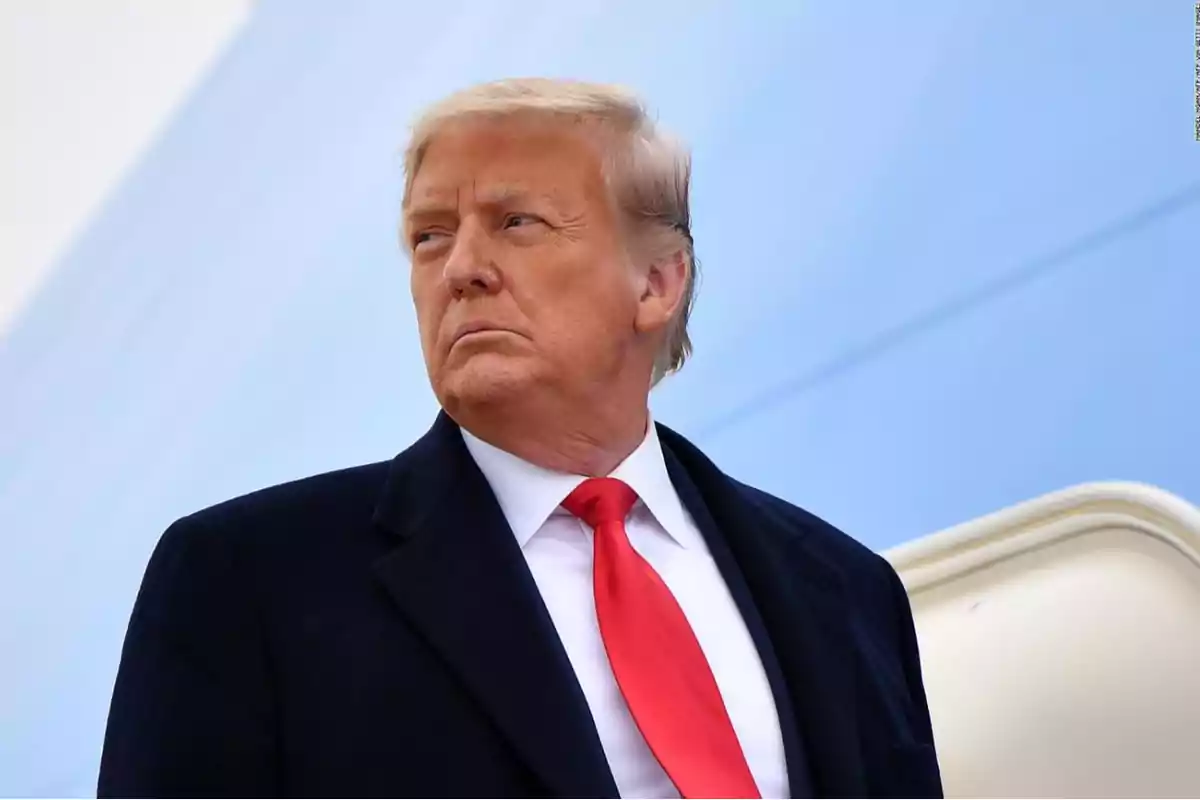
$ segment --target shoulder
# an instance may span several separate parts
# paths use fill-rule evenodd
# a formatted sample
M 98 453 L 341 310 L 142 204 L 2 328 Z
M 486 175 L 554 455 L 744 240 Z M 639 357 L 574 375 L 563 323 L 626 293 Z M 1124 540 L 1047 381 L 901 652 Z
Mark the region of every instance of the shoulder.
M 161 536 L 151 560 L 151 570 L 178 562 L 180 567 L 195 568 L 204 562 L 214 567 L 249 558 L 272 556 L 287 560 L 291 554 L 318 549 L 322 540 L 344 539 L 371 527 L 373 513 L 388 475 L 389 462 L 379 462 L 330 472 L 265 488 L 219 503 L 176 520 Z
M 214 505 L 184 517 L 179 523 L 209 527 L 272 526 L 293 523 L 306 526 L 322 519 L 370 516 L 383 488 L 391 462 L 384 461 L 375 463 L 337 470 L 260 489 Z
M 746 502 L 753 505 L 764 515 L 775 520 L 777 528 L 800 540 L 808 556 L 820 560 L 825 568 L 836 574 L 847 591 L 843 596 L 863 613 L 887 624 L 889 628 L 894 625 L 906 626 L 911 615 L 906 591 L 893 565 L 882 556 L 859 541 L 811 512 L 775 496 L 737 481 L 732 481 Z
M 880 555 L 856 539 L 820 517 L 794 504 L 756 488 L 730 478 L 731 482 L 744 501 L 764 516 L 776 522 L 779 527 L 802 539 L 807 549 L 817 552 L 849 580 L 883 578 L 890 582 L 895 575 L 893 567 Z
M 774 530 L 779 538 L 792 539 L 800 545 L 810 568 L 805 571 L 805 577 L 834 576 L 841 589 L 838 595 L 866 626 L 864 630 L 873 630 L 879 640 L 894 643 L 904 654 L 905 668 L 910 670 L 916 652 L 911 607 L 906 589 L 894 567 L 885 558 L 821 518 L 789 502 L 739 482 L 732 481 L 744 502 L 755 507 L 761 518 L 774 521 L 767 528 Z
M 779 537 L 802 540 L 804 548 L 851 581 L 883 578 L 890 583 L 895 574 L 890 564 L 871 549 L 818 516 L 792 503 L 735 479 L 721 470 L 698 448 L 683 436 L 660 424 L 658 430 L 667 460 L 677 459 L 690 479 L 710 503 L 723 496 L 736 498 L 736 505 L 761 521 L 764 529 Z
M 209 643 L 240 641 L 253 637 L 251 619 L 267 619 L 266 612 L 323 589 L 329 582 L 358 574 L 387 547 L 387 540 L 376 531 L 371 517 L 389 470 L 387 461 L 323 474 L 266 488 L 220 503 L 175 520 L 159 538 L 145 568 L 130 629 Z

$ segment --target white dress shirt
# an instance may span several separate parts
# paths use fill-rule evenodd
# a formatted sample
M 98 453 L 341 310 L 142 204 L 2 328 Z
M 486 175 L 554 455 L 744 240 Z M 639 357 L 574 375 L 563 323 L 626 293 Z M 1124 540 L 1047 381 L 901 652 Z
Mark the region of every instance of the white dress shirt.
M 612 673 L 597 624 L 592 581 L 592 529 L 561 507 L 561 503 L 585 478 L 543 469 L 493 446 L 462 430 L 466 446 L 487 479 L 520 546 L 565 649 L 592 714 L 611 771 L 622 797 L 663 798 L 680 796 L 639 732 Z M 661 576 L 681 606 L 710 665 L 750 769 L 763 799 L 789 796 L 785 754 L 773 695 L 755 644 L 701 534 L 670 482 L 655 426 L 651 423 L 643 443 L 610 474 L 632 487 L 640 499 L 625 522 L 631 544 Z

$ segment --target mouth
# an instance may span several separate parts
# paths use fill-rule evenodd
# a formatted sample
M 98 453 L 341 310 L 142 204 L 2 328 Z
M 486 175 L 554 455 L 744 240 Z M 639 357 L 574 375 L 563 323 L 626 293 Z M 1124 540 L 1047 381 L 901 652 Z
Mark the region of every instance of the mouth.
M 472 322 L 461 325 L 454 332 L 452 339 L 452 347 L 463 340 L 490 335 L 520 335 L 515 331 L 500 325 L 484 322 Z

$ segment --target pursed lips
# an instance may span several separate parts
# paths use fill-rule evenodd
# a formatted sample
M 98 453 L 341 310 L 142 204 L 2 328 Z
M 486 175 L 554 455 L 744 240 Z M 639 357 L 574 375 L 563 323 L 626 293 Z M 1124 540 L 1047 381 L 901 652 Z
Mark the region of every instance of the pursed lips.
M 487 322 L 476 321 L 462 324 L 456 329 L 452 338 L 451 345 L 452 346 L 464 338 L 473 334 L 493 332 L 506 333 L 520 335 L 519 333 L 505 326 Z

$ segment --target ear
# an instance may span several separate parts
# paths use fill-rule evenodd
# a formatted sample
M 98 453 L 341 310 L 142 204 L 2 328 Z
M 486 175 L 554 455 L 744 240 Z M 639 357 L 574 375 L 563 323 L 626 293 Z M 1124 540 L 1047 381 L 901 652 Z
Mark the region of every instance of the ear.
M 653 333 L 665 329 L 675 317 L 682 303 L 689 274 L 689 265 L 683 250 L 675 250 L 668 257 L 652 261 L 640 277 L 640 293 L 635 328 L 639 333 Z

